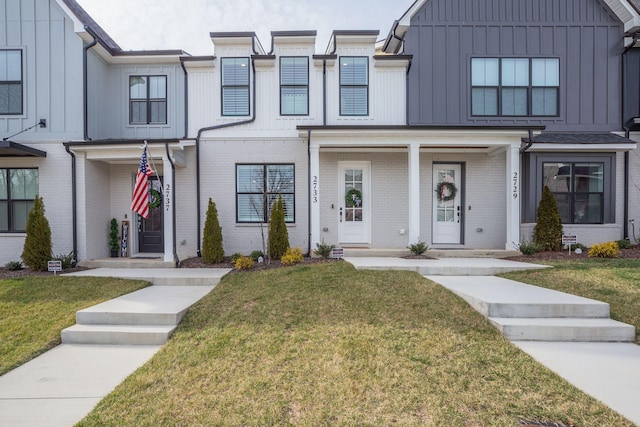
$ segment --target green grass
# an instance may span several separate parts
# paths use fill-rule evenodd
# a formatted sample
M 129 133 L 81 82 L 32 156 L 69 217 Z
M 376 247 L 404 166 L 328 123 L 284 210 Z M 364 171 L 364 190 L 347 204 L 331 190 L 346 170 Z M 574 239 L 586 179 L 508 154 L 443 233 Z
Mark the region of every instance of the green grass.
M 612 318 L 619 321 L 630 324 L 636 327 L 636 342 L 640 345 L 640 260 L 632 259 L 586 259 L 582 258 L 569 261 L 544 261 L 545 264 L 554 266 L 554 268 L 539 270 L 509 273 L 501 276 L 519 281 L 609 303 Z
M 193 307 L 171 340 L 156 356 L 105 398 L 79 426 L 294 425 L 351 425 L 516 426 L 521 419 L 573 423 L 580 426 L 632 426 L 605 406 L 572 387 L 505 340 L 487 321 L 450 292 L 412 272 L 357 271 L 345 262 L 227 275 L 214 291 Z
M 59 344 L 61 330 L 74 324 L 76 311 L 136 290 L 149 285 L 145 282 L 126 280 L 83 277 L 24 277 L 26 278 L 0 281 L 0 375 L 26 362 Z

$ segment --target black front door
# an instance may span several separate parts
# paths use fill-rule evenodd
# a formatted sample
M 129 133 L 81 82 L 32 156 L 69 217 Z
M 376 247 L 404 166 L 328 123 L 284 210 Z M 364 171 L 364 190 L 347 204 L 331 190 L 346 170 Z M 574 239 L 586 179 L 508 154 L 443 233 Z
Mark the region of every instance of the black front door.
M 164 253 L 163 230 L 162 188 L 161 182 L 162 177 L 159 178 L 154 176 L 149 179 L 151 190 L 149 218 L 147 220 L 138 215 L 139 249 L 140 253 Z

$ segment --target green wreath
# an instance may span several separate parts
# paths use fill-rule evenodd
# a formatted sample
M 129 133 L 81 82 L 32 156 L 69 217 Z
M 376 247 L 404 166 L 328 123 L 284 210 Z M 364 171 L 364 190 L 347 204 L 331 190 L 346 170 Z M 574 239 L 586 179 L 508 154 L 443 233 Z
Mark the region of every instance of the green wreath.
M 445 181 L 440 181 L 437 185 L 434 191 L 437 195 L 438 201 L 444 202 L 454 200 L 457 194 L 458 190 L 454 183 Z
M 361 191 L 355 188 L 352 188 L 346 192 L 345 197 L 345 201 L 346 207 L 361 207 L 362 205 L 362 195 Z
M 150 191 L 149 208 L 151 210 L 155 209 L 159 207 L 162 201 L 162 197 L 160 192 L 159 191 L 155 189 L 151 189 Z

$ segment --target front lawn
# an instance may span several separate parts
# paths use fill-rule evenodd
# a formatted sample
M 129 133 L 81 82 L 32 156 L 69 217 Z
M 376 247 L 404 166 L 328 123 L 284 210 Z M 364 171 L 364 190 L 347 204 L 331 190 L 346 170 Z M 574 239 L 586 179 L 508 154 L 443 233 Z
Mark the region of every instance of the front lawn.
M 9 280 L 0 280 L 0 375 L 30 360 L 60 343 L 60 334 L 63 329 L 74 324 L 76 311 L 136 290 L 150 285 L 146 282 L 105 278 L 79 277 L 41 277 L 35 276 Z
M 523 282 L 609 303 L 612 318 L 619 321 L 630 324 L 636 327 L 636 342 L 640 345 L 640 259 L 594 259 L 582 258 L 562 261 L 556 260 L 539 261 L 555 268 L 531 271 L 513 272 L 501 276 Z
M 485 319 L 452 293 L 414 273 L 398 271 L 357 271 L 344 261 L 335 263 L 226 275 L 219 286 L 191 309 L 174 336 L 152 360 L 127 379 L 82 422 L 80 426 L 245 425 L 361 425 L 516 426 L 522 420 L 571 423 L 580 426 L 630 426 L 634 425 L 567 383 L 509 343 Z

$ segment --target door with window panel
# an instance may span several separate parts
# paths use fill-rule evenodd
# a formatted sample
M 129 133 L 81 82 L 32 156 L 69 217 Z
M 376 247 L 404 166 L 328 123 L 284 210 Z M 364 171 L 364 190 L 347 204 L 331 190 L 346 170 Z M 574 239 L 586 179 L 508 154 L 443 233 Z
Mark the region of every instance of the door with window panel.
M 370 190 L 370 162 L 339 162 L 339 194 L 340 198 L 339 217 L 339 241 L 343 244 L 369 244 L 371 233 L 371 211 L 370 207 L 371 203 Z
M 462 185 L 462 164 L 433 164 L 433 181 L 435 190 L 433 194 L 432 244 L 460 244 L 461 240 L 463 223 L 463 214 L 461 205 Z M 443 185 L 444 182 L 451 185 Z

